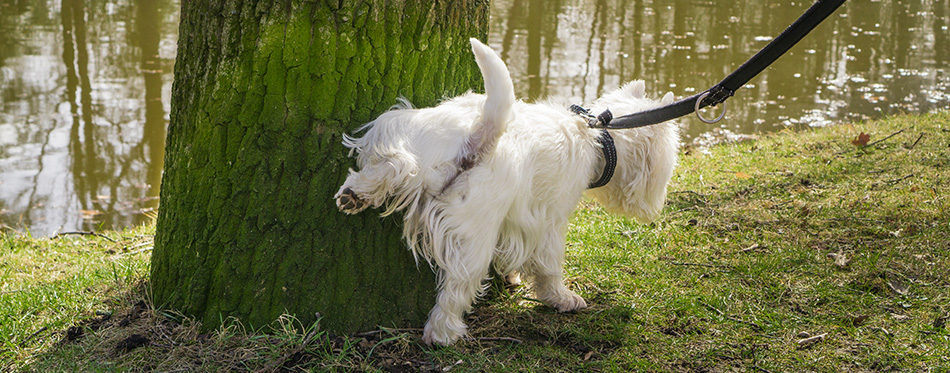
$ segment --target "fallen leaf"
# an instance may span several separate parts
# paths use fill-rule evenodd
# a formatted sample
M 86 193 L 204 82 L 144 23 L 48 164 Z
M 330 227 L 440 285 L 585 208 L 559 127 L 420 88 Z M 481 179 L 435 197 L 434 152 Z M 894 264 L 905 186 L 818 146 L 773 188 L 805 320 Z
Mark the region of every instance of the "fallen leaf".
M 834 265 L 840 268 L 846 268 L 850 262 L 846 255 L 842 252 L 837 253 L 828 253 L 828 257 L 834 259 Z
M 461 360 L 462 359 L 458 360 L 453 364 L 449 366 L 444 367 L 442 370 L 444 372 L 448 372 L 454 368 L 456 366 L 464 362 Z
M 757 243 L 755 243 L 750 246 L 740 250 L 741 253 L 752 251 L 759 248 L 761 246 Z
M 870 316 L 868 315 L 858 315 L 860 316 L 853 317 L 852 320 L 852 325 L 854 326 L 858 326 L 862 325 L 868 320 Z
M 857 137 L 850 142 L 855 146 L 860 147 L 865 146 L 867 145 L 870 139 L 869 135 L 863 132 L 861 132 Z
M 946 325 L 946 321 L 950 318 L 950 315 L 945 315 L 940 317 L 936 318 L 932 325 L 936 328 L 942 328 Z
M 845 255 L 841 254 L 840 253 L 835 260 L 835 265 L 842 268 L 847 267 L 850 262 L 850 261 Z
M 748 174 L 740 171 L 733 174 L 737 177 L 741 179 L 747 179 L 751 178 L 751 175 Z
M 899 322 L 902 322 L 907 320 L 911 317 L 908 316 L 899 314 L 892 313 L 890 314 L 893 319 Z
M 900 280 L 900 279 L 889 276 L 887 283 L 890 288 L 896 292 L 901 295 L 906 295 L 909 289 L 909 285 L 908 285 Z

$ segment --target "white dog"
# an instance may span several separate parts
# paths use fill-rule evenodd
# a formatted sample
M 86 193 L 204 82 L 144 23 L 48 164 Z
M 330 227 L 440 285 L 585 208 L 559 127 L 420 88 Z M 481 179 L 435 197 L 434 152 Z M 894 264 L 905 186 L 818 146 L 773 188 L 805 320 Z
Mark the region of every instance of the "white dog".
M 484 290 L 490 267 L 515 279 L 522 273 L 532 280 L 535 297 L 561 312 L 585 309 L 586 302 L 562 283 L 562 264 L 565 253 L 565 235 L 570 215 L 590 182 L 599 178 L 605 164 L 599 130 L 588 128 L 587 121 L 564 108 L 546 104 L 526 104 L 515 99 L 511 78 L 503 61 L 487 46 L 471 38 L 472 49 L 484 79 L 486 95 L 469 93 L 446 101 L 433 108 L 414 109 L 404 101 L 362 128 L 367 133 L 361 138 L 344 137 L 344 145 L 357 152 L 359 172 L 352 171 L 334 198 L 340 210 L 353 215 L 368 207 L 386 206 L 383 216 L 404 210 L 404 237 L 417 262 L 420 256 L 437 269 L 439 294 L 424 329 L 423 340 L 429 344 L 451 345 L 467 332 L 463 317 Z M 667 123 L 637 129 L 612 131 L 618 156 L 618 166 L 612 180 L 604 186 L 590 190 L 592 195 L 610 211 L 628 215 L 643 223 L 653 220 L 662 208 L 678 151 L 678 132 L 675 124 Z M 594 113 L 608 108 L 617 113 L 633 113 L 673 102 L 670 92 L 658 103 L 644 97 L 644 82 L 634 81 L 594 102 Z

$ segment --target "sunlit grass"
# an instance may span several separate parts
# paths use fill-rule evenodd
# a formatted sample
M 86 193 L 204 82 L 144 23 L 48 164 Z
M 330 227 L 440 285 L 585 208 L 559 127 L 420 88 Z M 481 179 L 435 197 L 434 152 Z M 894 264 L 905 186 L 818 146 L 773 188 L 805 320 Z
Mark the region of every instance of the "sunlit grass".
M 617 300 L 629 298 L 649 342 L 629 346 L 625 359 L 663 362 L 663 369 L 705 370 L 738 367 L 784 370 L 883 370 L 889 368 L 923 369 L 950 365 L 947 334 L 941 322 L 950 310 L 947 254 L 950 249 L 950 171 L 950 115 L 946 112 L 920 117 L 897 117 L 878 122 L 769 136 L 760 140 L 714 147 L 707 156 L 697 149 L 687 149 L 673 183 L 666 214 L 649 227 L 639 227 L 590 207 L 577 212 L 569 239 L 575 243 L 569 268 L 591 284 L 584 297 L 596 299 L 599 294 L 611 293 L 610 308 L 624 305 Z M 872 146 L 857 146 L 850 141 L 867 132 Z M 806 335 L 826 335 L 815 344 L 799 345 Z
M 97 313 L 108 314 L 117 306 L 125 307 L 124 297 L 135 283 L 143 280 L 148 270 L 147 250 L 151 244 L 151 230 L 147 227 L 120 233 L 111 233 L 100 236 L 63 235 L 50 238 L 35 238 L 26 234 L 10 231 L 0 233 L 0 346 L 0 358 L 5 365 L 26 358 L 38 348 L 50 346 L 62 338 L 62 332 L 78 320 Z
M 149 241 L 150 229 L 105 234 L 115 242 L 93 236 L 37 239 L 10 232 L 0 238 L 2 292 L 2 355 L 6 366 L 39 370 L 114 370 L 151 369 L 165 371 L 269 370 L 360 371 L 386 370 L 519 371 L 881 371 L 893 370 L 930 371 L 950 368 L 950 337 L 946 325 L 950 309 L 950 114 L 944 112 L 799 132 L 786 132 L 708 149 L 685 149 L 662 217 L 647 226 L 605 212 L 593 202 L 584 200 L 572 220 L 567 240 L 566 281 L 591 307 L 576 314 L 560 314 L 534 300 L 527 288 L 492 291 L 469 318 L 470 338 L 448 348 L 430 348 L 421 343 L 419 330 L 382 329 L 353 336 L 333 336 L 288 316 L 261 331 L 247 330 L 235 319 L 213 332 L 200 335 L 195 324 L 172 311 L 151 309 L 142 282 L 147 274 L 147 253 L 133 248 Z M 84 324 L 86 335 L 62 344 L 68 327 Z M 126 351 L 118 347 L 138 333 L 150 342 Z M 862 132 L 870 136 L 866 146 L 852 143 Z

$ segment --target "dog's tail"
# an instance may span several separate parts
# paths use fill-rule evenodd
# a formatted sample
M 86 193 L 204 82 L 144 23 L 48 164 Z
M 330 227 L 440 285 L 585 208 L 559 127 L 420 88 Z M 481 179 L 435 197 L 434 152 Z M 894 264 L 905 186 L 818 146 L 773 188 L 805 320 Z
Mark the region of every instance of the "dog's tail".
M 513 85 L 508 69 L 502 60 L 493 50 L 476 39 L 471 37 L 470 41 L 475 58 L 484 80 L 486 98 L 482 112 L 465 147 L 459 155 L 459 167 L 464 170 L 470 168 L 494 150 L 499 138 L 507 130 L 507 124 L 511 114 L 511 108 L 515 101 Z

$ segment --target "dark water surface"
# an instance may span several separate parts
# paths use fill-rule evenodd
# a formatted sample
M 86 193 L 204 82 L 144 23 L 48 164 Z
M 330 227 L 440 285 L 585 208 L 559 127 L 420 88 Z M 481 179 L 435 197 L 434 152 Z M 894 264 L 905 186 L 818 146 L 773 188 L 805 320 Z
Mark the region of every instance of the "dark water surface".
M 42 236 L 66 231 L 120 228 L 145 222 L 157 207 L 177 36 L 178 0 L 101 1 L 97 0 L 0 0 L 0 231 L 11 228 Z M 548 97 L 587 105 L 603 92 L 631 79 L 645 79 L 649 94 L 656 97 L 669 90 L 679 97 L 692 95 L 718 82 L 774 37 L 811 4 L 803 1 L 704 0 L 643 1 L 639 0 L 493 0 L 489 41 L 510 66 L 518 96 L 530 100 Z M 726 120 L 711 126 L 692 118 L 682 120 L 685 143 L 710 136 L 777 131 L 788 126 L 819 126 L 905 112 L 922 112 L 950 108 L 950 45 L 950 1 L 851 0 L 790 52 L 729 99 Z

